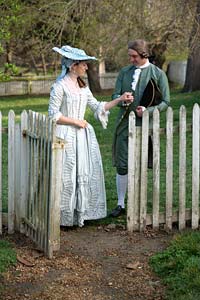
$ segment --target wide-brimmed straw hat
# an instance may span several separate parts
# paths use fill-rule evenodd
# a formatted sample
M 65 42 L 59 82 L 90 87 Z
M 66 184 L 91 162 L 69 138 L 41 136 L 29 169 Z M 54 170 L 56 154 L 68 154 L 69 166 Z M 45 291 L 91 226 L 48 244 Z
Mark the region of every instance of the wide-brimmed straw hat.
M 93 56 L 91 56 L 87 55 L 85 51 L 81 49 L 70 47 L 72 46 L 65 45 L 67 46 L 62 46 L 61 48 L 55 47 L 52 49 L 57 52 L 63 56 L 70 59 L 77 61 L 98 60 Z

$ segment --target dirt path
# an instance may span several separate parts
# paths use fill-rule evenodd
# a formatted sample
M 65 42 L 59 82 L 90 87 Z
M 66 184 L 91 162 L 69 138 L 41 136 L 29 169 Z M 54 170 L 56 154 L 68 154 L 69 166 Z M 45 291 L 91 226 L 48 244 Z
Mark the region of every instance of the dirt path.
M 20 299 L 41 300 L 55 300 L 59 299 L 66 300 L 131 300 L 159 300 L 164 299 L 164 288 L 161 284 L 158 278 L 153 275 L 148 264 L 149 257 L 154 253 L 159 251 L 167 246 L 173 236 L 162 232 L 155 233 L 151 231 L 143 234 L 139 233 L 130 234 L 121 226 L 117 226 L 111 224 L 105 227 L 87 226 L 66 231 L 61 231 L 61 250 L 57 252 L 53 260 L 49 260 L 33 248 L 29 241 L 22 236 L 20 236 L 15 239 L 18 256 L 26 261 L 30 262 L 30 266 L 24 265 L 23 262 L 17 264 L 14 269 L 5 274 L 2 280 L 4 286 L 4 290 L 0 299 L 5 299 L 16 300 Z

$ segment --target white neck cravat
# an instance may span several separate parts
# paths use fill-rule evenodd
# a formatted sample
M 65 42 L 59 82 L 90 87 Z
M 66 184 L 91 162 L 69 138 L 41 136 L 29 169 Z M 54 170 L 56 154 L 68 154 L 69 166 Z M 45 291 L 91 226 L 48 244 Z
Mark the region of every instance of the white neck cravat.
M 132 86 L 132 90 L 135 91 L 137 83 L 138 82 L 141 71 L 141 69 L 139 68 L 137 68 L 134 73 L 133 76 Z
M 135 91 L 136 87 L 137 84 L 140 76 L 141 70 L 142 69 L 148 67 L 149 65 L 150 64 L 148 59 L 147 58 L 147 62 L 143 65 L 136 68 L 134 73 L 133 76 L 132 86 L 132 90 Z

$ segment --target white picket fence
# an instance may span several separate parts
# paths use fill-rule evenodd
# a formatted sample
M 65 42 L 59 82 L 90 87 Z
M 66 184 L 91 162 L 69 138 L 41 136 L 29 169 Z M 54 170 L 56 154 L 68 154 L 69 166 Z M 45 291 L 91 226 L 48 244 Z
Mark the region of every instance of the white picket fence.
M 17 230 L 29 236 L 37 245 L 42 250 L 51 258 L 53 255 L 53 251 L 58 250 L 60 246 L 60 201 L 61 179 L 62 153 L 64 147 L 64 143 L 56 138 L 55 133 L 55 128 L 56 124 L 50 120 L 44 115 L 30 111 L 27 113 L 25 110 L 21 115 L 20 122 L 16 123 L 15 113 L 11 110 L 8 115 L 8 212 L 2 214 L 2 123 L 2 116 L 0 113 L 0 208 L 0 233 L 2 233 L 2 223 L 6 224 L 10 234 Z
M 142 127 L 135 127 L 135 114 L 131 113 L 129 119 L 129 159 L 128 186 L 127 231 L 145 230 L 146 226 L 151 224 L 153 228 L 158 228 L 163 223 L 166 229 L 172 229 L 173 222 L 178 222 L 179 229 L 185 229 L 187 221 L 191 221 L 191 226 L 194 230 L 199 227 L 200 156 L 200 107 L 196 103 L 193 108 L 192 124 L 186 124 L 186 108 L 182 106 L 179 113 L 179 126 L 173 127 L 173 110 L 169 107 L 166 116 L 166 128 L 160 128 L 160 113 L 156 109 L 153 114 L 153 129 L 149 131 L 149 113 L 144 111 Z M 18 230 L 31 238 L 49 257 L 53 257 L 53 251 L 58 250 L 60 246 L 60 200 L 62 157 L 64 146 L 63 141 L 56 138 L 55 133 L 56 125 L 44 115 L 30 111 L 24 111 L 20 117 L 20 122 L 16 122 L 16 118 L 14 112 L 10 110 L 8 118 L 8 213 L 2 213 L 2 150 L 3 146 L 2 131 L 2 116 L 0 111 L 0 234 L 2 234 L 2 225 L 6 224 L 9 234 Z M 165 162 L 165 167 L 164 171 L 166 179 L 165 186 L 165 210 L 161 212 L 161 182 L 160 178 L 161 174 L 161 144 L 160 140 L 163 135 L 166 141 Z M 189 195 L 186 188 L 187 181 L 188 155 L 188 141 L 185 134 L 189 132 L 192 137 L 191 180 L 191 209 L 186 206 Z M 178 207 L 174 210 L 174 190 L 173 185 L 176 178 L 175 171 L 175 155 L 178 155 L 178 194 L 179 202 Z M 153 170 L 147 170 L 148 152 L 148 138 L 150 133 L 153 138 Z M 152 195 L 148 198 L 148 190 L 150 183 L 147 178 L 152 171 Z M 151 201 L 152 208 L 149 214 L 147 205 Z M 178 141 L 176 146 L 174 140 L 178 133 Z
M 199 217 L 200 165 L 200 113 L 199 104 L 194 104 L 193 111 L 192 124 L 186 124 L 186 108 L 183 106 L 180 107 L 179 116 L 179 125 L 176 127 L 173 126 L 173 110 L 169 107 L 166 114 L 166 128 L 160 128 L 160 112 L 156 109 L 153 114 L 153 129 L 149 131 L 149 114 L 146 110 L 143 115 L 143 123 L 141 128 L 135 126 L 135 116 L 133 112 L 129 115 L 129 157 L 128 186 L 128 200 L 127 223 L 127 227 L 129 231 L 139 230 L 144 231 L 147 225 L 151 225 L 155 229 L 159 228 L 160 224 L 164 224 L 165 228 L 171 230 L 173 222 L 178 222 L 178 228 L 181 230 L 185 228 L 187 221 L 191 221 L 191 227 L 196 230 L 199 226 Z M 160 177 L 161 173 L 160 148 L 160 138 L 164 133 L 166 141 L 165 164 L 165 173 L 166 179 L 165 186 L 166 190 L 165 195 L 165 199 L 161 199 L 161 186 Z M 192 138 L 192 147 L 191 151 L 192 155 L 191 162 L 192 167 L 191 184 L 191 196 L 186 190 L 186 185 L 188 178 L 187 174 L 188 162 L 187 144 L 186 133 L 191 132 Z M 174 196 L 173 185 L 176 179 L 174 163 L 175 158 L 175 152 L 177 152 L 178 158 L 178 196 L 179 204 L 177 209 L 174 209 Z M 148 139 L 149 133 L 153 138 L 153 171 L 147 169 L 148 153 Z M 152 196 L 150 200 L 147 196 L 149 187 L 148 177 L 149 172 L 152 172 Z M 165 200 L 165 210 L 161 212 L 160 207 L 161 200 Z M 148 209 L 147 204 L 151 200 L 152 209 L 152 213 L 147 213 Z M 189 197 L 192 199 L 191 208 L 185 206 Z M 174 144 L 175 133 L 179 135 L 177 145 Z

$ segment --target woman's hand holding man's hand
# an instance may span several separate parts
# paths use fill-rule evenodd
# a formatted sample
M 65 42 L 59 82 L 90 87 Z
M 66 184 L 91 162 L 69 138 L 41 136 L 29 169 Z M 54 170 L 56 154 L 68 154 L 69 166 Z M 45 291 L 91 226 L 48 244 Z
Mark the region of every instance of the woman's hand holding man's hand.
M 120 101 L 122 101 L 127 105 L 131 104 L 134 100 L 134 97 L 131 92 L 127 92 L 123 93 L 120 97 Z

